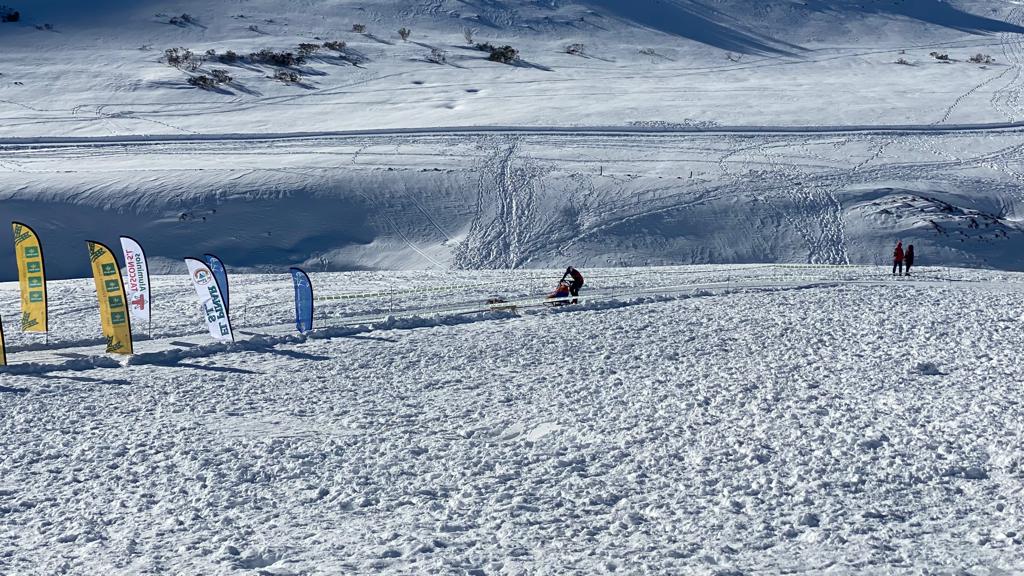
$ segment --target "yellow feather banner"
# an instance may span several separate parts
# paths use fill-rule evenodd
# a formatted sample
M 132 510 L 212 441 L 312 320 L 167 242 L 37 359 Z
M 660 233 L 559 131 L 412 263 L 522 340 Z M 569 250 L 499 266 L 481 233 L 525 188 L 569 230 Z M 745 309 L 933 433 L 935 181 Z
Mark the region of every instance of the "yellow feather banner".
M 130 320 L 128 316 L 127 300 L 120 270 L 113 252 L 103 244 L 87 240 L 89 253 L 99 304 L 103 334 L 106 339 L 106 353 L 133 355 Z
M 18 222 L 12 222 L 16 257 L 18 267 L 21 298 L 21 327 L 23 332 L 47 332 L 48 328 L 46 283 L 42 249 L 38 235 L 28 226 Z

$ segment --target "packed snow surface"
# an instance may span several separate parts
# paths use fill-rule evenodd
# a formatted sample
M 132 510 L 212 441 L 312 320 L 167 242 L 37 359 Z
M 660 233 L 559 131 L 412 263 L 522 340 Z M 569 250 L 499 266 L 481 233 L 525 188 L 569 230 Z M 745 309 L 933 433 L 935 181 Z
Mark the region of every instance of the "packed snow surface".
M 140 337 L 137 356 L 125 364 L 101 354 L 98 315 L 89 279 L 55 283 L 50 344 L 8 330 L 12 362 L 0 382 L 0 574 L 517 574 L 829 572 L 1010 573 L 1024 569 L 1024 410 L 1021 403 L 1024 274 L 926 267 L 903 279 L 880 267 L 719 266 L 588 270 L 587 299 L 571 307 L 530 306 L 561 272 L 313 273 L 319 301 L 316 333 L 289 334 L 290 287 L 286 275 L 237 275 L 232 303 L 239 343 L 210 345 L 184 275 L 156 278 L 154 339 Z M 2 284 L 0 305 L 11 310 L 17 287 Z M 485 300 L 498 296 L 520 305 L 489 308 Z

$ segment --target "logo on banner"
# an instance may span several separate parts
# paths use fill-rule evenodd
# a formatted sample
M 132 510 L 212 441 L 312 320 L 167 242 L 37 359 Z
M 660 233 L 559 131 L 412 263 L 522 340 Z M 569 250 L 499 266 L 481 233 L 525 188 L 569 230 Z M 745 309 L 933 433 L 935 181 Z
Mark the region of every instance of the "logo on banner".
M 145 310 L 145 299 L 144 295 L 139 295 L 139 297 L 131 301 L 131 303 L 135 309 L 141 310 Z
M 15 225 L 14 229 L 15 243 L 16 246 L 32 238 L 32 234 L 25 228 L 21 225 Z
M 21 322 L 22 330 L 26 330 L 39 325 L 39 321 L 31 316 L 31 312 L 23 312 Z
M 102 248 L 94 244 L 89 243 L 90 255 L 90 263 L 95 262 L 106 254 L 106 251 Z
M 141 281 L 139 272 L 142 267 L 142 255 L 132 251 L 126 251 L 125 258 L 130 290 L 134 292 L 138 292 L 145 289 Z
M 209 284 L 212 280 L 212 276 L 204 269 L 198 269 L 193 273 L 195 283 L 201 286 L 205 286 Z
M 125 348 L 124 344 L 112 336 L 106 336 L 106 353 L 115 353 Z

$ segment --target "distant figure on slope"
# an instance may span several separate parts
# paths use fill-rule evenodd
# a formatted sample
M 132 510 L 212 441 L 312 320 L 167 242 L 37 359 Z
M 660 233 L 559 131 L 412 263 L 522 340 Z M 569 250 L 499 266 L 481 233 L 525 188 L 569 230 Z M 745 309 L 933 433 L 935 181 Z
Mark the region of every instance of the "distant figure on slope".
M 907 247 L 904 257 L 905 265 L 905 275 L 909 277 L 911 268 L 914 262 L 914 248 L 912 244 Z
M 898 241 L 893 254 L 893 269 L 892 274 L 897 275 L 897 268 L 899 271 L 899 275 L 903 276 L 903 270 L 904 252 L 901 241 Z

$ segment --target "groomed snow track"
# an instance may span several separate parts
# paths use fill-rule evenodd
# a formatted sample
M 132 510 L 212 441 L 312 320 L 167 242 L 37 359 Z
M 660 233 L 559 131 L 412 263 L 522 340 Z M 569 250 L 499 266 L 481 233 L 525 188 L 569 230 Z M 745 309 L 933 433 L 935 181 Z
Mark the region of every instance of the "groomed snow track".
M 732 126 L 701 127 L 697 126 L 657 127 L 607 126 L 464 126 L 417 128 L 402 128 L 309 132 L 257 133 L 124 135 L 77 137 L 30 137 L 0 138 L 0 146 L 20 147 L 29 146 L 94 146 L 155 143 L 204 143 L 248 141 L 257 142 L 291 140 L 324 140 L 360 137 L 441 136 L 503 134 L 512 135 L 539 135 L 550 134 L 588 136 L 696 135 L 798 135 L 805 134 L 828 135 L 858 134 L 863 135 L 899 135 L 932 134 L 939 135 L 978 132 L 1024 132 L 1024 122 L 1002 122 L 998 123 L 907 125 Z

